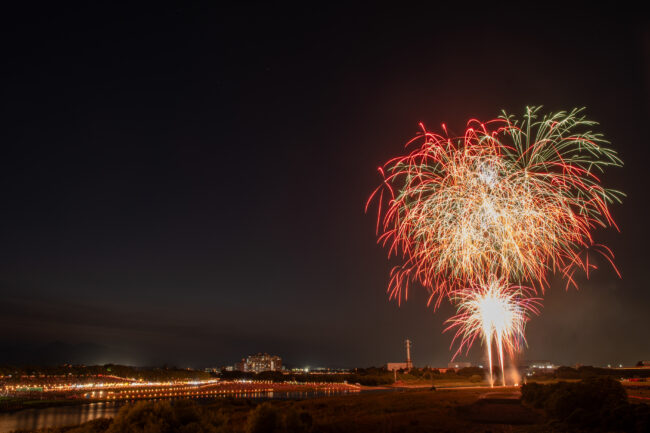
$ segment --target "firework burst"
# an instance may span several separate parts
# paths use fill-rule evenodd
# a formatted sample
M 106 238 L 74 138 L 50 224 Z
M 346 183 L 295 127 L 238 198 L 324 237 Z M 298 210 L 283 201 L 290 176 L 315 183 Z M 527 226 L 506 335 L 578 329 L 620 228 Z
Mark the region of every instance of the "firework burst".
M 545 291 L 550 274 L 556 273 L 565 278 L 567 286 L 576 285 L 573 274 L 580 269 L 588 274 L 595 267 L 588 253 L 595 250 L 614 266 L 612 253 L 607 247 L 595 243 L 591 234 L 596 228 L 616 226 L 608 207 L 623 196 L 622 192 L 602 187 L 598 176 L 607 166 L 621 166 L 622 162 L 601 135 L 591 130 L 596 123 L 585 118 L 581 109 L 540 115 L 540 107 L 528 107 L 521 120 L 504 112 L 499 118 L 488 122 L 470 120 L 462 137 L 450 137 L 443 124 L 444 135 L 429 132 L 421 124 L 422 132 L 406 145 L 415 148 L 406 155 L 392 159 L 378 169 L 384 180 L 369 198 L 366 209 L 373 200 L 378 202 L 377 228 L 378 242 L 388 248 L 388 255 L 402 257 L 402 263 L 392 269 L 388 289 L 391 299 L 408 298 L 409 283 L 417 282 L 430 290 L 429 304 L 437 306 L 447 297 L 457 306 L 457 315 L 448 320 L 448 329 L 456 329 L 455 341 L 461 342 L 455 355 L 470 347 L 479 335 L 487 347 L 491 372 L 492 344 L 496 345 L 502 372 L 504 351 L 512 354 L 525 342 L 524 328 L 531 314 L 537 314 L 542 301 L 534 295 Z
M 525 325 L 532 314 L 538 314 L 542 299 L 531 297 L 535 292 L 529 288 L 518 286 L 509 286 L 504 280 L 493 279 L 478 287 L 467 288 L 454 292 L 453 300 L 457 305 L 457 314 L 445 322 L 449 325 L 444 331 L 456 329 L 452 345 L 459 340 L 459 346 L 454 357 L 461 353 L 464 348 L 468 350 L 477 338 L 481 338 L 486 348 L 490 374 L 490 385 L 494 383 L 492 375 L 492 349 L 493 343 L 496 348 L 502 375 L 502 382 L 505 387 L 504 351 L 512 355 L 516 351 L 525 343 Z
M 588 131 L 594 123 L 580 115 L 581 109 L 538 117 L 539 108 L 528 108 L 524 119 L 520 121 L 504 113 L 501 118 L 485 123 L 472 119 L 463 137 L 453 139 L 425 131 L 408 143 L 421 145 L 407 155 L 392 159 L 379 170 L 385 180 L 368 200 L 378 199 L 379 205 L 377 224 L 379 242 L 388 248 L 390 255 L 403 256 L 403 264 L 392 269 L 389 287 L 391 298 L 407 297 L 409 282 L 417 281 L 431 290 L 430 303 L 435 300 L 436 307 L 445 296 L 488 275 L 494 275 L 545 290 L 548 272 L 560 272 L 571 285 L 576 268 L 588 271 L 594 267 L 581 253 L 589 249 L 599 251 L 611 262 L 611 253 L 606 247 L 595 244 L 590 233 L 594 228 L 615 225 L 607 205 L 620 199 L 621 193 L 601 187 L 597 175 L 605 166 L 622 165 L 614 151 L 604 146 L 607 142 L 598 134 Z

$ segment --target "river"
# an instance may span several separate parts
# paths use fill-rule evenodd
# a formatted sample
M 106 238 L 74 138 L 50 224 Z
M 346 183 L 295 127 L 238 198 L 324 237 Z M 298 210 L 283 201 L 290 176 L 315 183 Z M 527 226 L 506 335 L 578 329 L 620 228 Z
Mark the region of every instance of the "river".
M 15 430 L 31 430 L 48 427 L 57 427 L 69 425 L 76 425 L 99 418 L 112 418 L 126 402 L 122 401 L 112 401 L 108 402 L 94 402 L 86 404 L 33 409 L 26 409 L 11 413 L 0 413 L 0 433 L 8 433 Z M 330 391 L 284 392 L 243 393 L 233 395 L 237 398 L 274 399 L 301 399 L 335 395 L 343 395 L 349 393 L 344 391 Z M 215 400 L 211 398 L 203 400 Z

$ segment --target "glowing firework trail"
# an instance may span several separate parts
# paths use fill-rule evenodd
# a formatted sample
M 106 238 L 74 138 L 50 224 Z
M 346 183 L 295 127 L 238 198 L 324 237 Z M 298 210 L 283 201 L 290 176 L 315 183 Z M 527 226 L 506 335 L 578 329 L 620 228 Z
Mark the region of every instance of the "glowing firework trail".
M 388 248 L 389 254 L 403 256 L 403 264 L 392 269 L 389 285 L 390 296 L 400 301 L 403 293 L 407 298 L 410 281 L 417 281 L 431 290 L 430 304 L 434 299 L 436 307 L 445 296 L 488 275 L 494 275 L 544 290 L 549 272 L 560 272 L 567 280 L 567 285 L 574 284 L 573 275 L 576 269 L 590 270 L 596 267 L 580 254 L 590 248 L 600 252 L 613 264 L 610 250 L 594 243 L 590 232 L 595 228 L 615 225 L 607 205 L 620 199 L 622 193 L 602 187 L 596 174 L 605 167 L 622 165 L 616 153 L 603 145 L 607 143 L 600 135 L 589 130 L 595 123 L 580 116 L 581 110 L 551 114 L 538 118 L 539 108 L 528 108 L 522 121 L 505 114 L 487 123 L 471 120 L 463 137 L 453 139 L 425 131 L 406 145 L 421 142 L 420 146 L 407 155 L 392 159 L 379 169 L 385 181 L 371 196 L 366 207 L 375 198 L 379 203 L 377 226 L 379 242 Z
M 453 300 L 457 303 L 457 315 L 447 320 L 448 326 L 445 330 L 457 329 L 452 344 L 460 339 L 460 343 L 454 357 L 461 353 L 464 348 L 468 350 L 477 338 L 482 337 L 487 353 L 490 375 L 490 384 L 493 385 L 492 361 L 492 343 L 496 345 L 502 376 L 502 383 L 505 387 L 504 349 L 511 354 L 518 350 L 525 342 L 525 326 L 531 314 L 538 314 L 542 299 L 530 297 L 532 289 L 516 286 L 508 286 L 505 281 L 494 279 L 478 287 L 468 288 L 456 291 L 453 296 Z
M 623 193 L 602 187 L 597 175 L 609 166 L 621 166 L 622 162 L 601 135 L 590 130 L 596 123 L 585 118 L 581 109 L 540 115 L 540 107 L 529 107 L 521 120 L 505 113 L 488 123 L 470 119 L 464 135 L 450 138 L 443 124 L 445 136 L 429 132 L 421 124 L 423 132 L 410 141 L 406 146 L 418 145 L 409 154 L 390 160 L 379 169 L 384 181 L 369 198 L 366 208 L 374 200 L 378 201 L 377 233 L 379 243 L 387 247 L 389 256 L 402 256 L 402 264 L 392 269 L 388 289 L 391 298 L 408 298 L 409 283 L 416 281 L 431 291 L 429 302 L 437 307 L 446 296 L 457 304 L 458 315 L 450 320 L 450 328 L 457 328 L 456 339 L 461 338 L 461 348 L 469 348 L 478 335 L 482 335 L 486 344 L 491 368 L 491 345 L 496 344 L 502 371 L 504 350 L 512 353 L 523 339 L 524 326 L 531 312 L 537 312 L 538 299 L 529 297 L 538 290 L 545 291 L 549 273 L 559 273 L 568 283 L 577 287 L 573 277 L 576 270 L 589 271 L 596 268 L 587 253 L 590 249 L 599 252 L 614 266 L 612 253 L 607 247 L 595 243 L 590 233 L 597 227 L 616 226 L 607 205 L 620 201 Z

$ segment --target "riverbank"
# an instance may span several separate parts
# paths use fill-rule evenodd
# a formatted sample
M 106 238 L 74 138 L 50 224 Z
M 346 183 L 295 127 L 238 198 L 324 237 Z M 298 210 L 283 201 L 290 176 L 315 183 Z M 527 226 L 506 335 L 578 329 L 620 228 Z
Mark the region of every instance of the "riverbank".
M 476 423 L 467 417 L 468 409 L 462 414 L 463 408 L 470 408 L 490 390 L 476 387 L 469 389 L 456 389 L 435 391 L 425 390 L 396 390 L 384 389 L 385 392 L 367 392 L 302 400 L 275 400 L 259 401 L 229 398 L 197 405 L 197 417 L 214 422 L 215 416 L 222 431 L 237 433 L 247 431 L 247 426 L 258 416 L 261 422 L 269 422 L 265 417 L 273 418 L 279 423 L 299 421 L 306 428 L 314 432 L 357 432 L 398 431 L 406 433 L 428 431 L 434 427 L 440 431 L 477 433 L 484 432 L 488 423 Z M 130 406 L 121 410 L 132 412 L 118 414 L 114 421 L 100 422 L 96 420 L 80 426 L 85 433 L 104 433 L 112 423 L 137 419 L 139 414 L 168 413 L 173 405 L 166 401 L 154 402 L 140 402 L 138 406 Z M 507 407 L 501 403 L 501 414 L 497 416 L 496 421 L 508 421 L 511 412 L 517 409 L 517 423 L 535 422 L 534 416 L 526 419 L 527 412 L 521 413 L 519 401 L 515 398 Z M 69 431 L 70 427 L 35 430 L 22 430 L 22 432 L 63 433 Z M 508 430 L 497 429 L 489 422 L 491 431 L 527 432 L 532 430 L 514 429 L 508 424 Z M 501 392 L 517 394 L 518 389 L 510 388 Z M 481 407 L 489 407 L 482 403 Z M 187 414 L 187 406 L 183 410 Z
M 256 381 L 220 381 L 215 383 L 199 384 L 186 383 L 168 384 L 143 384 L 137 383 L 132 386 L 122 386 L 116 387 L 100 385 L 80 391 L 74 388 L 68 391 L 42 392 L 33 392 L 26 396 L 1 397 L 0 402 L 0 413 L 14 412 L 19 410 L 38 407 L 42 408 L 63 405 L 70 405 L 87 404 L 93 402 L 130 402 L 142 400 L 181 399 L 203 399 L 228 397 L 249 398 L 272 398 L 274 394 L 283 395 L 308 397 L 341 393 L 352 393 L 361 391 L 361 386 L 338 383 L 312 382 L 308 383 L 295 383 L 287 382 L 283 383 Z
M 0 413 L 11 413 L 27 409 L 39 409 L 51 407 L 73 406 L 87 404 L 88 402 L 83 400 L 63 399 L 32 399 L 8 397 L 0 397 Z

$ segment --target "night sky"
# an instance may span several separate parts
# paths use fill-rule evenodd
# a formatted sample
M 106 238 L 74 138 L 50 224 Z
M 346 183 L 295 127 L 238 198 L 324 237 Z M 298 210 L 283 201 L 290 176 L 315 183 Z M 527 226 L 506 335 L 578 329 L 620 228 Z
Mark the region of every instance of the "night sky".
M 502 108 L 519 114 L 528 103 L 555 110 L 584 106 L 625 162 L 624 168 L 610 170 L 602 181 L 627 193 L 624 203 L 611 209 L 621 229 L 597 232 L 596 239 L 612 247 L 623 279 L 605 265 L 567 293 L 558 279 L 547 293 L 542 315 L 530 321 L 525 358 L 598 365 L 650 359 L 649 218 L 650 25 L 641 11 L 571 10 L 544 3 L 515 9 L 442 8 L 431 2 L 426 6 L 379 10 L 349 6 L 248 6 L 222 8 L 187 5 L 137 9 L 132 6 L 40 7 L 32 4 L 2 13 L 0 276 L 0 362 L 62 362 L 156 364 L 201 367 L 232 364 L 247 354 L 263 351 L 280 355 L 290 365 L 344 367 L 379 365 L 403 360 L 403 339 L 412 339 L 415 365 L 447 365 L 451 335 L 440 333 L 452 307 L 426 308 L 426 290 L 414 286 L 405 305 L 390 302 L 385 292 L 391 265 L 375 239 L 375 215 L 364 215 L 365 200 L 381 180 L 375 168 L 402 151 L 421 121 L 434 130 L 444 121 L 452 131 L 462 131 L 468 118 L 492 119 Z M 481 359 L 478 348 L 469 358 Z

